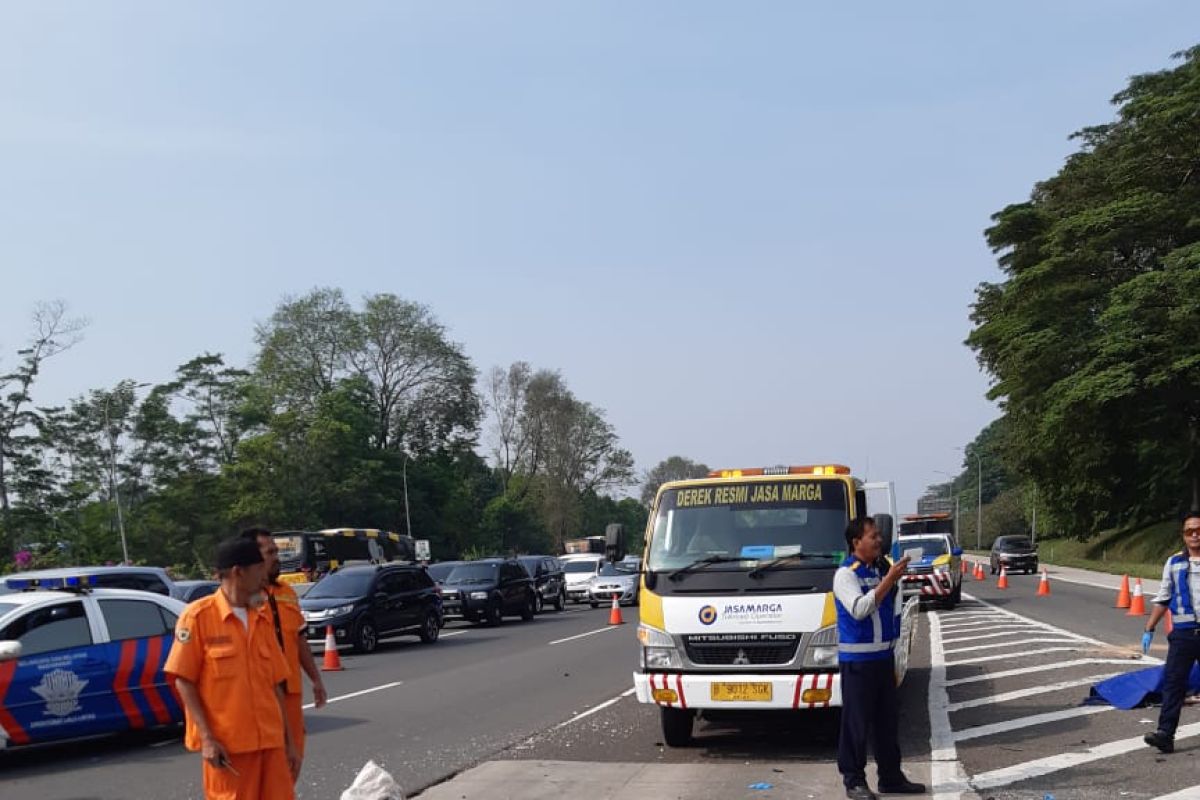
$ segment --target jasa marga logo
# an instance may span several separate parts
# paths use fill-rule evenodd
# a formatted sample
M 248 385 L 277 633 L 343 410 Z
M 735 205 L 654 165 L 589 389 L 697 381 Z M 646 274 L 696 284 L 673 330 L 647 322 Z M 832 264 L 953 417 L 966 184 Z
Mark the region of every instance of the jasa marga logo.
M 706 626 L 711 625 L 718 619 L 718 611 L 713 605 L 705 605 L 700 610 L 698 616 L 701 623 Z

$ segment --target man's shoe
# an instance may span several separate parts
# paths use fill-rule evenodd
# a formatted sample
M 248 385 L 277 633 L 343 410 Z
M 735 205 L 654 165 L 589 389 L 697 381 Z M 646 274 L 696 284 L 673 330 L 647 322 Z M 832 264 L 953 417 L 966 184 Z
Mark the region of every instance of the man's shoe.
M 877 795 L 865 784 L 860 784 L 855 786 L 846 788 L 846 793 L 848 800 L 878 800 Z
M 910 781 L 906 778 L 902 777 L 900 781 L 885 784 L 881 782 L 879 785 L 879 792 L 885 794 L 922 794 L 926 793 L 926 785 Z
M 1171 754 L 1174 750 L 1174 737 L 1167 734 L 1161 731 L 1155 731 L 1145 735 L 1144 738 L 1145 743 L 1160 750 L 1163 754 Z

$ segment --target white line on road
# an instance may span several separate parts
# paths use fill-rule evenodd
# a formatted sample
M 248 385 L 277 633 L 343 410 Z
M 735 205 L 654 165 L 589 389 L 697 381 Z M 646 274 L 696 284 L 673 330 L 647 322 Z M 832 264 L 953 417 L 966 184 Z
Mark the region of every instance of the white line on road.
M 404 682 L 396 681 L 374 687 L 343 695 L 329 698 L 326 704 L 331 704 L 337 702 L 399 686 Z M 311 709 L 315 707 L 315 703 L 310 703 L 303 706 L 303 709 Z
M 1155 800 L 1196 800 L 1200 799 L 1200 785 L 1190 787 L 1165 795 L 1153 799 Z
M 943 625 L 943 633 L 947 635 L 954 635 L 960 633 L 968 633 L 983 629 L 1018 628 L 1027 628 L 1028 624 L 1009 621 L 1008 618 L 998 617 L 998 618 L 980 622 L 964 623 L 957 625 Z
M 934 792 L 934 800 L 959 800 L 963 791 L 969 789 L 965 782 L 965 773 L 958 759 L 948 712 L 948 696 L 945 686 L 946 668 L 941 646 L 940 614 L 936 612 L 928 615 L 930 627 L 930 653 L 931 665 L 928 692 L 928 704 L 931 734 L 931 780 Z
M 1018 718 L 1001 722 L 962 729 L 954 734 L 955 741 L 958 742 L 995 735 L 1021 729 L 1078 717 L 1113 711 L 1115 707 L 1107 706 L 1081 706 Z
M 943 651 L 947 655 L 985 650 L 992 650 L 1000 648 L 1009 648 L 1019 645 L 1023 646 L 1031 644 L 1078 644 L 1080 640 L 1072 638 L 1057 637 L 1059 638 L 1039 638 L 1025 639 L 1018 642 L 1004 642 L 949 649 Z M 956 661 L 950 664 L 960 663 Z
M 1007 653 L 963 659 L 947 663 L 947 667 L 954 667 L 964 665 L 981 663 L 999 660 L 1020 658 L 1058 652 L 1077 652 L 1081 649 L 1077 646 L 1070 647 L 1053 647 Z
M 959 642 L 975 641 L 989 639 L 1017 636 L 1027 633 L 1028 626 L 1005 626 L 1015 628 L 1009 631 L 977 634 L 944 639 L 942 644 L 951 644 Z
M 1051 670 L 1072 668 L 1078 666 L 1106 664 L 1116 664 L 1128 666 L 1140 666 L 1138 661 L 1127 659 L 1077 659 L 1008 670 L 994 673 L 987 673 L 951 680 L 946 682 L 947 687 L 987 680 L 993 680 L 1030 674 Z
M 954 712 L 969 708 L 1005 702 L 1095 683 L 1124 673 L 1118 672 L 1111 672 L 1103 674 L 1096 675 L 1002 693 L 953 703 L 948 706 L 948 711 Z
M 976 775 L 972 783 L 977 790 L 987 790 L 1038 777 L 1085 764 L 1148 748 L 1140 735 L 1133 738 L 1118 740 L 1093 747 L 1083 751 L 1059 754 L 1014 765 Z M 1176 741 L 1200 734 L 1200 723 L 1192 723 L 1179 727 L 1176 732 Z
M 555 730 L 571 724 L 591 715 L 613 705 L 626 697 L 630 696 L 636 692 L 636 687 L 633 687 L 619 695 L 571 717 L 567 720 L 555 726 Z
M 1078 639 L 1106 648 L 1111 648 L 1115 645 L 1088 637 L 1032 619 L 998 607 L 978 598 L 964 593 L 965 597 L 988 608 L 994 609 L 1003 614 L 1019 620 L 1024 620 L 1040 626 L 1046 630 L 1066 636 Z
M 605 632 L 616 629 L 621 626 L 613 625 L 580 634 L 549 642 L 550 645 L 554 645 L 563 643 Z
M 463 635 L 471 632 L 471 630 L 454 630 L 449 632 L 443 632 L 440 634 L 440 638 L 445 638 L 455 636 Z

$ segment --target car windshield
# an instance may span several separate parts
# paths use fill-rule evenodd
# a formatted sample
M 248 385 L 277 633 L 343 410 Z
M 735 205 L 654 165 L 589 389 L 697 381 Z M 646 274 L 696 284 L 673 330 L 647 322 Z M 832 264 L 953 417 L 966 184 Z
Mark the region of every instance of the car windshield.
M 1025 537 L 1017 537 L 1003 540 L 1000 545 L 1001 549 L 1008 550 L 1027 550 L 1032 549 L 1032 544 L 1030 539 Z
M 603 577 L 624 576 L 633 575 L 636 571 L 636 565 L 632 569 L 624 565 L 607 564 L 600 569 L 598 574 Z
M 455 568 L 459 566 L 457 562 L 442 563 L 429 565 L 427 569 L 428 574 L 435 582 L 444 582 Z
M 278 557 L 281 561 L 288 562 L 300 559 L 303 553 L 303 538 L 298 536 L 275 536 L 274 541 L 278 549 Z
M 598 560 L 577 560 L 567 562 L 564 566 L 564 572 L 569 573 L 593 573 L 597 571 Z
M 904 537 L 899 540 L 899 549 L 903 551 L 920 548 L 924 557 L 944 555 L 950 553 L 946 539 L 939 537 L 911 538 Z
M 541 558 L 522 558 L 517 560 L 531 577 L 536 575 Z
M 665 490 L 658 502 L 647 563 L 648 571 L 678 570 L 706 559 L 713 564 L 711 570 L 736 570 L 754 568 L 758 563 L 781 558 L 793 558 L 796 567 L 827 566 L 844 558 L 845 545 L 844 532 L 849 517 L 846 484 L 840 480 L 790 480 L 707 485 Z
M 450 573 L 445 582 L 450 583 L 481 583 L 495 580 L 498 570 L 498 565 L 493 563 L 470 563 L 456 566 Z
M 305 595 L 306 599 L 345 598 L 356 598 L 365 596 L 369 591 L 374 573 L 370 571 L 356 571 L 352 572 L 334 572 L 327 575 L 315 584 Z

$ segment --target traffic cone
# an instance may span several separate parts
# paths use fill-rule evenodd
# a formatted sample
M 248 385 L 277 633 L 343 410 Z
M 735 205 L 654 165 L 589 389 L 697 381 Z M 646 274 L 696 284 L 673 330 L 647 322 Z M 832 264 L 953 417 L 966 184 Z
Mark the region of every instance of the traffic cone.
M 609 625 L 619 625 L 624 624 L 618 600 L 618 595 L 614 593 L 610 612 Z
M 997 589 L 1009 589 L 1006 568 L 1002 565 L 1000 569 L 1000 575 L 997 584 Z
M 1122 609 L 1127 609 L 1130 607 L 1131 599 L 1129 584 L 1128 575 L 1123 575 L 1116 602 L 1115 608 Z
M 336 643 L 336 639 L 332 625 L 327 625 L 322 668 L 323 671 L 340 671 L 343 669 L 337 647 Z
M 1167 635 L 1170 635 L 1174 629 L 1172 615 L 1169 609 L 1165 614 L 1165 631 Z
M 1037 596 L 1049 596 L 1051 593 L 1047 569 L 1043 567 L 1042 573 L 1037 592 Z
M 1142 587 L 1142 582 L 1139 577 L 1136 581 L 1127 616 L 1142 616 L 1147 614 Z
M 975 572 L 974 576 L 977 581 L 982 581 L 986 580 L 982 564 L 981 562 L 976 562 L 975 567 Z

